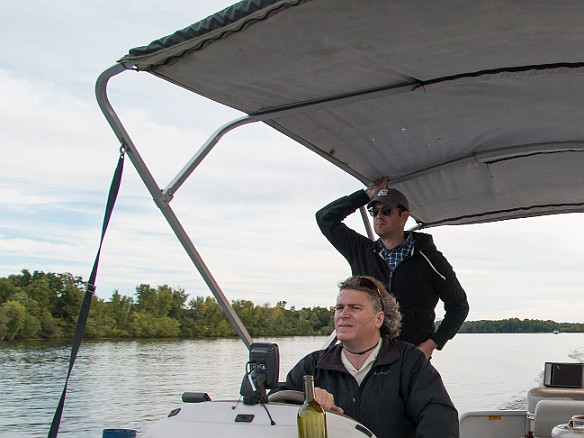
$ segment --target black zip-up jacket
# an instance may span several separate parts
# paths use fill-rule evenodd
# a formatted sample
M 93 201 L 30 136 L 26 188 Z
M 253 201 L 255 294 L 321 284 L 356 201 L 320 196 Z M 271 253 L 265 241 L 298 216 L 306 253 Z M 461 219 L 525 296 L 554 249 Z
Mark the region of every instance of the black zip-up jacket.
M 345 414 L 360 422 L 369 429 L 379 438 L 455 438 L 459 436 L 458 414 L 444 386 L 440 375 L 425 357 L 422 352 L 409 343 L 384 339 L 378 355 L 371 369 L 360 385 L 345 368 L 341 360 L 342 345 L 338 344 L 323 350 L 313 352 L 306 356 L 288 373 L 285 384 L 278 390 L 287 389 L 303 391 L 303 375 L 313 375 L 315 379 L 315 386 L 325 389 L 334 396 L 335 404 L 343 409 Z
M 417 232 L 412 232 L 415 243 L 413 253 L 400 262 L 393 273 L 379 252 L 377 243 L 346 226 L 342 221 L 349 215 L 371 200 L 363 189 L 350 195 L 342 197 L 326 206 L 316 213 L 316 220 L 321 231 L 331 243 L 348 261 L 353 275 L 368 275 L 379 279 L 395 297 L 399 304 L 402 315 L 402 327 L 399 339 L 418 345 L 428 339 L 432 339 L 441 350 L 447 341 L 454 337 L 463 323 L 469 311 L 466 294 L 459 282 L 452 267 L 435 245 L 431 235 Z M 435 310 L 438 300 L 443 300 L 445 315 L 438 329 L 434 330 Z

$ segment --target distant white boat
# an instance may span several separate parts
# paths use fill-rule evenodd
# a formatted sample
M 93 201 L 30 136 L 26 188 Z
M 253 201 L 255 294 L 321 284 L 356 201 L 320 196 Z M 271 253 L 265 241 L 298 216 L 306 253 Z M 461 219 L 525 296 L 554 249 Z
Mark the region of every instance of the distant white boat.
M 553 333 L 555 335 L 559 334 L 560 332 L 558 330 L 554 330 Z

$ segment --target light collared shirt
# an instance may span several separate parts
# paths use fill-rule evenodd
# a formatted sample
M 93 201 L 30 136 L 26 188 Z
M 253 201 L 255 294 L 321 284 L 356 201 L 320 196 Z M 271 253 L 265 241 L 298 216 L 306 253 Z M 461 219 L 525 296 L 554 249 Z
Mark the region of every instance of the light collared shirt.
M 349 373 L 355 378 L 359 385 L 360 385 L 364 378 L 367 374 L 371 368 L 380 350 L 382 343 L 381 337 L 375 349 L 373 349 L 359 370 L 355 368 L 346 355 L 344 348 L 341 353 L 341 359 L 343 364 Z

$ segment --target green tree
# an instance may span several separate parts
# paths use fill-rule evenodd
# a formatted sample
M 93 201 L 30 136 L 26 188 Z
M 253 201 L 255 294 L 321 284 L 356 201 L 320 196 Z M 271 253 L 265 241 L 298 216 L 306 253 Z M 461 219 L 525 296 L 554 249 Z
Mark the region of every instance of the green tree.
M 146 284 L 141 284 L 136 288 L 137 306 L 137 310 L 149 313 L 158 316 L 169 316 L 176 319 L 180 318 L 185 303 L 188 297 L 184 290 L 180 289 L 174 289 L 165 284 L 160 286 L 155 289 Z
M 81 290 L 83 283 L 81 279 L 70 274 L 62 274 L 60 280 L 59 288 L 57 291 L 57 297 L 55 301 L 53 316 L 61 321 L 64 333 L 69 336 L 73 334 L 77 321 L 84 295 L 84 292 Z
M 144 312 L 137 312 L 133 315 L 131 328 L 133 337 L 146 338 L 178 337 L 180 330 L 179 322 L 178 321 L 166 316 L 160 317 Z
M 131 321 L 135 306 L 133 297 L 123 296 L 116 290 L 115 290 L 108 304 L 108 310 L 113 323 L 112 332 L 112 336 L 117 337 L 129 337 L 131 329 Z
M 0 278 L 0 303 L 6 302 L 12 299 L 15 294 L 21 291 L 21 288 L 14 284 L 15 283 L 9 279 L 11 278 Z
M 169 288 L 171 292 L 172 296 L 172 300 L 170 308 L 168 312 L 168 316 L 175 319 L 179 320 L 183 318 L 185 313 L 185 304 L 189 296 L 184 289 L 175 289 Z
M 14 301 L 7 301 L 0 306 L 0 321 L 2 321 L 2 332 L 0 332 L 0 339 L 5 340 L 13 340 L 18 338 L 20 332 L 25 326 L 28 320 L 29 315 L 24 306 L 20 302 Z

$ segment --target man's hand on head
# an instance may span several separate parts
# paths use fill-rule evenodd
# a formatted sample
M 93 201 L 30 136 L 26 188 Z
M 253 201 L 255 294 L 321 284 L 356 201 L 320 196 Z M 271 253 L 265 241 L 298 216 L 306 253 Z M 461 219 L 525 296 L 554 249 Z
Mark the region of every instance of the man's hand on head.
M 373 185 L 369 187 L 368 188 L 366 192 L 369 197 L 370 200 L 374 198 L 374 197 L 381 189 L 386 188 L 388 184 L 390 179 L 388 175 L 384 177 L 379 179 L 375 181 Z

